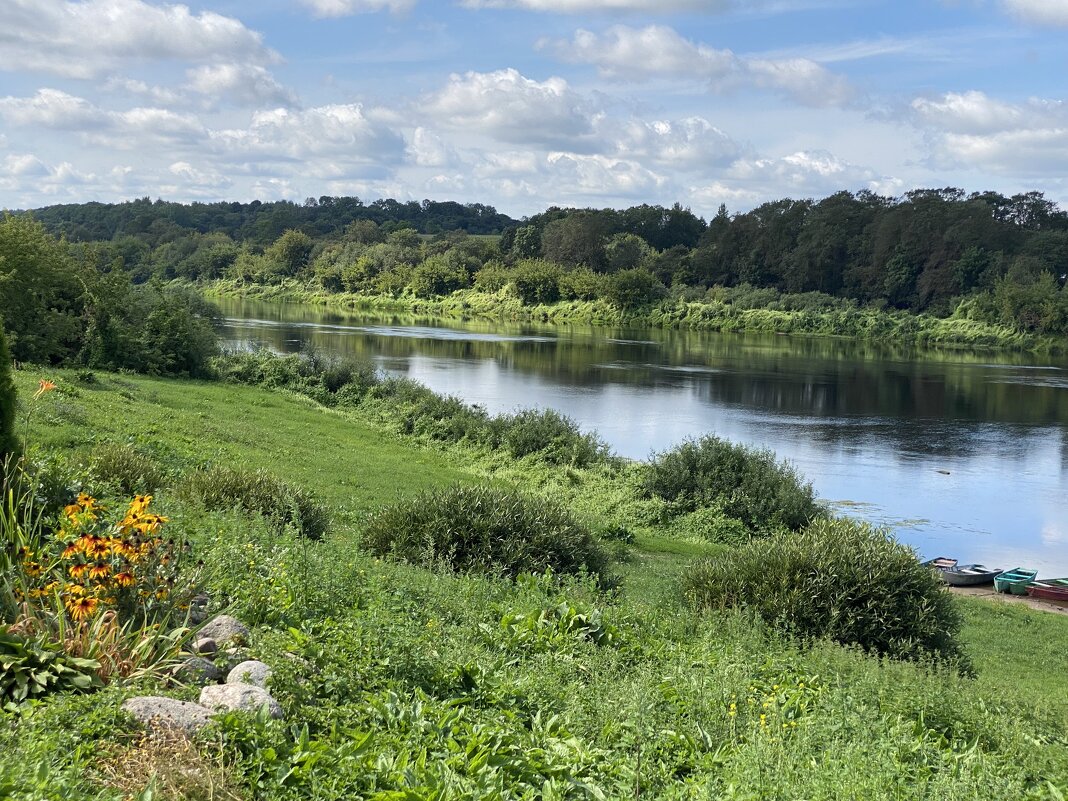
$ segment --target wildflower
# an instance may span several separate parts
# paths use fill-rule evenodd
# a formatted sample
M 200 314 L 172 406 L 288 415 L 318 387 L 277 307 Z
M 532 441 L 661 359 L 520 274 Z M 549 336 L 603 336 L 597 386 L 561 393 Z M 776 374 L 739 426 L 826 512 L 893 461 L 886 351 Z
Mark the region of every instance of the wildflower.
M 71 565 L 68 571 L 72 579 L 79 580 L 84 576 L 89 569 L 89 565 L 86 563 L 76 563 L 78 564 Z
M 102 558 L 108 556 L 110 552 L 109 540 L 99 537 L 94 536 L 89 538 L 89 542 L 85 545 L 84 550 L 85 554 L 92 558 Z
M 51 381 L 46 379 L 41 379 L 38 383 L 38 389 L 33 396 L 34 400 L 38 399 L 48 392 L 56 389 L 57 385 Z
M 92 596 L 70 596 L 65 601 L 66 607 L 72 618 L 76 621 L 81 621 L 89 618 L 95 613 L 99 603 L 98 599 Z
M 23 563 L 23 571 L 27 577 L 34 578 L 40 576 L 43 571 L 43 568 L 40 563 L 33 561 Z
M 114 580 L 117 585 L 121 587 L 128 587 L 133 585 L 136 580 L 134 574 L 130 571 L 123 571 L 114 575 Z
M 89 569 L 89 578 L 94 581 L 97 581 L 105 579 L 111 574 L 111 567 L 105 563 L 98 562 Z
M 767 718 L 766 714 L 761 714 L 759 720 L 760 726 L 764 728 L 767 724 L 766 720 Z
M 74 558 L 79 553 L 80 549 L 76 543 L 71 543 L 65 547 L 60 557 L 65 560 L 69 560 Z

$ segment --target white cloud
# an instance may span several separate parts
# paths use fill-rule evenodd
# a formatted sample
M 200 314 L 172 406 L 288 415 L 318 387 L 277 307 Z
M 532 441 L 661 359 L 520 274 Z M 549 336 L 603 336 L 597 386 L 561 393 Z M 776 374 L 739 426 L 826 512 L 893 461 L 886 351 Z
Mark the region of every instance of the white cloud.
M 12 71 L 36 70 L 77 78 L 93 78 L 127 61 L 146 61 L 169 59 L 192 61 L 233 60 L 238 59 L 261 63 L 278 58 L 263 45 L 261 34 L 247 28 L 238 20 L 208 11 L 194 15 L 186 5 L 153 5 L 140 0 L 5 0 L 0 6 L 0 69 Z
M 297 98 L 293 93 L 278 83 L 266 68 L 252 64 L 223 63 L 197 67 L 188 71 L 189 87 L 192 91 L 217 99 L 226 98 L 240 105 L 262 107 L 268 105 L 297 106 Z
M 187 190 L 197 190 L 197 192 L 216 197 L 220 194 L 219 190 L 227 189 L 233 185 L 233 179 L 213 169 L 200 169 L 185 161 L 176 161 L 169 166 L 168 172 L 181 180 L 181 185 Z
M 77 97 L 56 89 L 42 88 L 32 98 L 5 97 L 0 99 L 0 116 L 13 126 L 34 126 L 51 129 L 64 130 L 83 130 L 104 127 L 109 123 L 108 114 L 83 98 Z
M 991 98 L 982 92 L 970 91 L 963 93 L 950 93 L 938 98 L 917 98 L 909 105 L 913 121 L 928 131 L 933 162 L 943 167 L 963 166 L 991 171 L 1039 177 L 1068 169 L 1068 102 L 1031 97 L 1023 103 L 1010 103 Z
M 1068 26 L 1068 2 L 1064 0 L 1003 0 L 1004 6 L 1011 12 L 1027 22 L 1042 25 Z
M 743 155 L 745 149 L 721 130 L 702 117 L 692 117 L 677 121 L 654 121 L 650 122 L 634 119 L 620 126 L 620 134 L 617 145 L 620 156 L 651 162 L 663 167 L 704 171 L 728 164 Z
M 696 12 L 711 12 L 724 10 L 733 6 L 732 0 L 463 0 L 462 5 L 468 8 L 517 8 L 535 11 L 562 13 L 613 12 L 625 11 L 636 12 L 656 12 L 665 13 L 691 11 Z
M 489 73 L 469 72 L 463 75 L 452 75 L 447 86 L 437 93 L 424 99 L 421 109 L 444 127 L 479 133 L 509 144 L 537 145 L 568 150 L 587 150 L 596 138 L 596 124 L 602 115 L 587 99 L 571 90 L 565 80 L 554 76 L 541 83 L 527 78 L 513 68 Z
M 12 176 L 35 176 L 48 175 L 50 171 L 42 161 L 33 154 L 12 154 L 5 157 L 0 174 Z
M 404 139 L 386 123 L 375 109 L 367 110 L 360 104 L 339 104 L 312 108 L 302 111 L 293 111 L 282 108 L 254 113 L 249 128 L 224 130 L 211 134 L 215 144 L 225 152 L 238 157 L 268 156 L 299 160 L 314 156 L 343 156 L 346 163 L 364 165 L 382 162 L 397 163 L 403 155 L 405 147 Z
M 417 127 L 413 132 L 411 140 L 408 145 L 408 157 L 416 165 L 428 167 L 443 167 L 455 161 L 455 156 L 451 149 L 438 134 L 424 127 Z
M 842 105 L 849 101 L 854 93 L 846 81 L 813 61 L 803 58 L 774 59 L 742 57 L 727 49 L 717 49 L 689 41 L 668 26 L 652 25 L 642 28 L 614 25 L 602 35 L 579 29 L 571 41 L 541 42 L 567 62 L 594 65 L 604 77 L 626 80 L 646 80 L 656 78 L 668 78 L 674 80 L 695 80 L 707 83 L 716 91 L 728 91 L 740 88 L 753 87 L 779 92 L 807 105 L 820 106 Z
M 384 10 L 396 13 L 408 11 L 415 6 L 417 0 L 300 0 L 303 4 L 311 9 L 316 16 L 323 17 L 339 17 L 362 13 L 378 12 Z
M 740 183 L 754 188 L 759 195 L 781 197 L 788 192 L 801 196 L 817 196 L 847 188 L 870 187 L 873 181 L 883 180 L 869 169 L 845 162 L 827 151 L 812 151 L 800 151 L 778 158 L 739 159 L 725 171 L 724 177 L 736 185 Z

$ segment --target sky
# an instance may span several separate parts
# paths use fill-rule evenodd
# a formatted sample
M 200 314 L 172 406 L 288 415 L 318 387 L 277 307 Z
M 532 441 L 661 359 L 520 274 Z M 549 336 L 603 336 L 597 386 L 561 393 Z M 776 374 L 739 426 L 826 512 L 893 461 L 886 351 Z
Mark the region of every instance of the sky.
M 0 0 L 0 208 L 31 208 L 60 203 L 158 198 L 181 201 L 294 200 L 330 195 L 482 203 L 519 218 L 552 206 L 605 207 L 680 203 L 708 219 L 722 203 L 734 213 L 783 197 L 816 199 L 841 190 L 868 190 L 894 197 L 912 189 L 950 186 L 1009 194 L 1037 190 L 1068 208 L 1068 0 L 379 0 L 208 0 L 179 4 L 155 0 Z

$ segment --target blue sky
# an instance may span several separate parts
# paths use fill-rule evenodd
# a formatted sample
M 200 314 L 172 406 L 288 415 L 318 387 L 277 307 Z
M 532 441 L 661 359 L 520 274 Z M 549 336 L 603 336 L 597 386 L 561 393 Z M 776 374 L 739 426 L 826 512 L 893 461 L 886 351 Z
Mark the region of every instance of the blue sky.
M 723 202 L 734 212 L 780 197 L 813 197 L 862 188 L 893 196 L 918 187 L 948 186 L 1013 193 L 1038 189 L 1068 207 L 1068 0 L 984 0 L 872 2 L 861 0 L 389 0 L 210 0 L 179 4 L 154 0 L 4 0 L 0 5 L 0 207 L 25 208 L 64 202 L 113 201 L 147 196 L 186 201 L 302 199 L 327 194 L 482 202 L 519 217 L 556 205 L 600 207 L 679 202 L 708 217 Z

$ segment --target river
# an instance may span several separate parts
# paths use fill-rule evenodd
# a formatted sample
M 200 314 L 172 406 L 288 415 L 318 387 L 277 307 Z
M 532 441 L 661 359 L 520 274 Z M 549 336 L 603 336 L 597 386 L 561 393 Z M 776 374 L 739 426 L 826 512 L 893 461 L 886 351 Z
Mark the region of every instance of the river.
M 924 351 L 831 339 L 645 329 L 635 330 L 478 322 L 426 321 L 404 316 L 369 318 L 314 306 L 222 299 L 219 331 L 225 343 L 235 348 L 258 344 L 288 354 L 310 343 L 322 351 L 373 361 L 382 371 L 408 377 L 496 413 L 527 407 L 554 408 L 605 439 L 616 453 L 641 460 L 688 437 L 712 433 L 739 443 L 769 448 L 796 465 L 826 503 L 839 512 L 886 525 L 925 557 L 946 555 L 995 567 L 1031 566 L 1043 576 L 1068 576 L 1068 360 L 1007 353 Z

